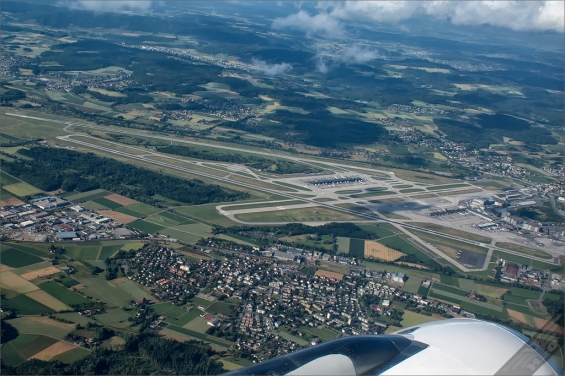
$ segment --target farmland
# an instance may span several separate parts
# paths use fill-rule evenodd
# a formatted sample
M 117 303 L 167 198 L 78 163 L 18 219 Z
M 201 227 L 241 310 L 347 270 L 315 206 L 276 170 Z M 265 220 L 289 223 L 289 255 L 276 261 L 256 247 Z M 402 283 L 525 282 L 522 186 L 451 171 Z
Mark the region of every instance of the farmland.
M 82 296 L 55 282 L 47 282 L 37 286 L 54 297 L 58 299 L 62 302 L 70 306 L 75 305 L 87 304 L 91 301 Z
M 424 323 L 429 322 L 435 321 L 438 320 L 432 317 L 406 310 L 405 309 L 403 316 L 403 318 L 401 322 L 402 327 L 404 328 Z
M 2 263 L 9 266 L 14 268 L 18 268 L 29 265 L 38 263 L 44 260 L 32 254 L 12 248 L 7 247 L 3 247 L 2 251 L 0 254 Z

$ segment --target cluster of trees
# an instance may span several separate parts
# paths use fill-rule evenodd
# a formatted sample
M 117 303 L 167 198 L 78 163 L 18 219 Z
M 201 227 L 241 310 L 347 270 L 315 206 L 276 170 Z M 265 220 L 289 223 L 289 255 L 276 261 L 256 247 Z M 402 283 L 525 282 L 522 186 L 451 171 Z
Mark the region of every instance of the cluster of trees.
M 6 105 L 10 103 L 11 102 L 26 98 L 26 96 L 25 92 L 5 87 L 5 83 L 3 81 L 0 85 L 0 87 L 3 89 L 1 94 L 0 95 L 0 105 Z
M 214 351 L 208 346 L 199 341 L 178 342 L 161 338 L 153 334 L 143 333 L 137 336 L 130 336 L 126 338 L 126 342 L 123 350 L 116 351 L 100 348 L 93 351 L 87 356 L 69 365 L 58 361 L 45 361 L 34 359 L 25 362 L 15 367 L 8 366 L 2 361 L 2 373 L 9 375 L 147 375 L 152 374 L 189 375 L 215 375 L 225 371 L 221 363 L 216 359 Z
M 256 240 L 259 244 L 264 245 L 277 241 L 282 237 L 309 234 L 316 234 L 317 236 L 328 235 L 334 237 L 348 237 L 362 239 L 375 239 L 379 236 L 364 230 L 352 223 L 337 223 L 333 222 L 318 226 L 311 226 L 300 223 L 293 223 L 282 226 L 239 226 L 227 228 L 221 227 L 214 227 L 213 234 L 227 234 L 231 233 Z
M 305 115 L 284 110 L 278 110 L 266 117 L 277 122 L 266 125 L 260 125 L 244 120 L 225 124 L 229 127 L 277 138 L 289 142 L 301 142 L 309 145 L 323 147 L 335 147 L 341 144 L 365 144 L 373 142 L 386 142 L 389 138 L 388 132 L 381 126 L 350 118 L 335 116 L 325 109 L 321 109 Z
M 192 158 L 242 164 L 252 168 L 263 170 L 279 174 L 306 173 L 313 173 L 320 172 L 320 170 L 307 165 L 297 163 L 285 160 L 275 160 L 252 156 L 245 156 L 241 154 L 232 153 L 212 152 L 208 150 L 199 150 L 189 147 L 168 145 L 155 148 L 159 152 L 178 155 Z
M 558 142 L 547 129 L 537 127 L 533 128 L 528 122 L 508 115 L 503 114 L 487 115 L 477 115 L 476 120 L 479 126 L 473 124 L 450 119 L 434 119 L 434 122 L 445 135 L 446 133 L 447 138 L 455 142 L 465 144 L 475 148 L 487 148 L 490 144 L 503 142 L 503 137 L 508 137 L 516 141 L 520 141 L 530 145 L 551 144 L 555 144 Z
M 77 95 L 83 94 L 87 94 L 96 99 L 100 101 L 113 103 L 114 106 L 117 105 L 133 103 L 149 103 L 153 101 L 152 97 L 145 95 L 141 95 L 134 91 L 123 91 L 126 95 L 125 97 L 119 96 L 112 96 L 103 94 L 99 92 L 88 89 L 88 87 L 84 85 L 73 87 L 72 92 Z
M 35 147 L 30 149 L 21 149 L 20 153 L 33 160 L 16 159 L 12 162 L 3 163 L 3 169 L 7 172 L 46 191 L 61 189 L 68 191 L 85 191 L 101 188 L 106 189 L 133 199 L 156 205 L 160 203 L 160 199 L 153 197 L 158 195 L 171 200 L 189 204 L 202 204 L 212 202 L 230 201 L 247 198 L 250 194 L 224 188 L 218 185 L 207 184 L 200 180 L 194 179 L 190 180 L 171 176 L 138 167 L 109 158 L 100 157 L 92 153 L 83 153 L 65 149 Z
M 41 60 L 57 62 L 59 65 L 40 66 L 41 74 L 50 71 L 66 71 L 70 70 L 85 71 L 111 66 L 119 66 L 133 69 L 132 78 L 143 90 L 156 91 L 169 91 L 181 94 L 188 94 L 200 89 L 198 85 L 213 81 L 221 71 L 221 68 L 215 66 L 202 64 L 195 64 L 189 61 L 164 55 L 159 52 L 127 48 L 113 43 L 99 40 L 85 40 L 74 43 L 69 43 L 57 45 L 41 54 Z M 152 98 L 133 93 L 126 93 L 127 97 L 111 97 L 82 88 L 76 89 L 77 93 L 86 92 L 101 101 L 126 103 L 139 102 L 144 103 L 151 102 Z
M 562 327 L 564 326 L 564 319 L 565 295 L 563 291 L 556 291 L 552 290 L 551 293 L 558 294 L 560 297 L 556 300 L 548 298 L 543 299 L 543 304 L 546 308 L 547 312 L 554 318 L 556 323 Z

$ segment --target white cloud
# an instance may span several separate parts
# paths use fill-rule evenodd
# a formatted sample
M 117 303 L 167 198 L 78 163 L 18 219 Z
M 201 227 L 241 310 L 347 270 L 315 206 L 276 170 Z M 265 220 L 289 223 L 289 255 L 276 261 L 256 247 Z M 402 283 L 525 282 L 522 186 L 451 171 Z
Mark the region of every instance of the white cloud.
M 378 58 L 382 56 L 375 50 L 358 45 L 354 45 L 346 49 L 341 57 L 341 61 L 348 63 L 365 63 Z
M 323 57 L 319 56 L 317 56 L 316 67 L 316 71 L 318 71 L 320 73 L 325 74 L 329 71 L 329 67 L 327 66 L 326 61 Z
M 301 10 L 297 13 L 283 18 L 278 18 L 274 20 L 272 25 L 273 29 L 278 30 L 289 28 L 306 32 L 308 34 L 322 34 L 331 37 L 338 37 L 343 35 L 344 33 L 340 22 L 326 13 L 321 13 L 311 16 L 305 10 Z
M 253 57 L 252 63 L 255 68 L 262 71 L 265 74 L 271 76 L 287 73 L 292 70 L 292 65 L 287 63 L 270 64 L 262 60 L 257 59 Z
M 150 8 L 152 4 L 152 1 L 144 0 L 139 0 L 111 1 L 79 0 L 80 1 L 65 2 L 63 3 L 72 8 L 96 11 L 102 11 L 135 10 L 146 10 Z
M 275 20 L 272 28 L 292 28 L 309 32 L 323 33 L 333 36 L 341 36 L 343 32 L 343 27 L 339 20 L 358 20 L 393 23 L 419 16 L 426 16 L 434 18 L 447 20 L 457 25 L 489 25 L 506 28 L 518 31 L 551 31 L 563 33 L 565 26 L 565 16 L 564 1 L 523 1 L 519 0 L 503 1 L 488 0 L 476 1 L 399 1 L 361 1 L 319 2 L 317 8 L 320 12 L 312 16 L 302 10 L 293 15 Z

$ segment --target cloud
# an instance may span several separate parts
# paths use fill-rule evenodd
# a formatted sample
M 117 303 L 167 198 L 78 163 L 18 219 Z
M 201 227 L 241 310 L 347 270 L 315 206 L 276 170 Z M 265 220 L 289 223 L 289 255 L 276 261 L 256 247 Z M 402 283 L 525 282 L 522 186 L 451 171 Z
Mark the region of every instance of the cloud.
M 363 47 L 359 45 L 354 45 L 346 49 L 341 57 L 341 61 L 348 63 L 365 63 L 370 61 L 381 57 L 379 53 L 372 49 Z
M 520 0 L 502 1 L 406 1 L 397 0 L 393 1 L 361 1 L 319 2 L 317 6 L 319 13 L 312 16 L 302 10 L 297 13 L 284 18 L 276 19 L 273 23 L 274 29 L 292 28 L 310 33 L 324 33 L 330 36 L 343 36 L 342 20 L 357 20 L 394 23 L 416 17 L 426 17 L 445 20 L 449 21 L 456 25 L 488 25 L 505 28 L 517 31 L 550 31 L 563 33 L 565 26 L 564 1 L 524 1 Z
M 511 29 L 517 31 L 552 31 L 564 33 L 564 1 L 502 1 L 458 2 L 431 1 L 422 4 L 424 14 L 437 18 L 448 20 L 457 25 L 489 25 Z
M 321 13 L 311 16 L 305 10 L 301 10 L 297 13 L 283 18 L 278 18 L 273 21 L 272 28 L 276 30 L 280 30 L 289 28 L 291 29 L 305 31 L 307 35 L 314 34 L 320 34 L 332 37 L 339 37 L 344 35 L 343 29 L 341 23 L 333 17 L 325 13 Z
M 96 11 L 106 12 L 107 11 L 130 10 L 146 10 L 150 8 L 152 4 L 152 1 L 142 0 L 109 1 L 108 1 L 80 0 L 79 1 L 63 2 L 63 4 L 67 5 L 72 8 L 77 9 Z
M 261 71 L 265 74 L 271 76 L 288 73 L 293 68 L 291 64 L 286 63 L 270 64 L 262 60 L 257 59 L 253 57 L 252 63 L 255 68 Z
M 329 67 L 327 66 L 326 61 L 323 57 L 319 56 L 317 56 L 316 69 L 319 73 L 325 74 L 329 71 Z

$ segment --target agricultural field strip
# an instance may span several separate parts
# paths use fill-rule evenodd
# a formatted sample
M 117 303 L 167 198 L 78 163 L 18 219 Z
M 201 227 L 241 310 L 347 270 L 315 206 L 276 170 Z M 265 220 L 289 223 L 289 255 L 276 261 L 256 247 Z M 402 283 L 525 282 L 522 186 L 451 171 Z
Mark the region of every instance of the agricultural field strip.
M 94 146 L 84 142 L 80 142 L 76 140 L 67 140 L 69 141 L 93 148 L 120 155 L 126 157 L 163 166 L 216 180 L 238 185 L 255 190 L 276 194 L 293 199 L 297 199 L 314 203 L 324 207 L 367 218 L 371 220 L 383 221 L 399 225 L 402 223 L 389 219 L 385 219 L 378 216 L 365 213 L 361 213 L 348 209 L 321 202 L 299 197 L 289 193 L 258 187 L 248 183 L 240 182 L 193 170 L 148 159 L 102 147 Z M 172 141 L 181 142 L 203 146 L 216 147 L 236 151 L 242 151 L 242 149 L 227 146 L 211 145 L 192 141 L 173 139 L 175 138 L 152 135 L 147 135 L 121 130 L 112 130 L 121 133 L 140 136 L 145 136 Z M 70 126 L 77 126 L 100 130 L 108 130 L 103 127 L 81 124 L 56 120 L 46 119 L 10 113 L 6 113 L 6 115 L 21 117 L 66 125 L 65 130 Z M 482 243 L 451 235 L 447 235 L 439 232 L 422 228 L 417 226 L 402 224 L 406 227 L 450 238 L 456 240 L 469 243 L 480 246 L 486 246 Z M 503 252 L 520 256 L 524 256 L 523 253 L 511 251 L 494 246 L 489 246 L 489 248 Z M 533 256 L 527 258 L 548 264 L 548 260 Z M 251 150 L 244 151 L 273 157 L 273 153 L 251 151 Z M 301 158 L 285 156 L 281 155 L 280 157 L 300 162 L 303 162 Z M 348 168 L 349 166 L 331 162 L 333 166 L 339 166 Z M 371 172 L 375 172 L 372 169 L 360 168 Z M 560 265 L 560 258 L 557 261 L 554 265 Z
M 466 298 L 465 296 L 461 296 L 453 293 L 442 290 L 437 289 L 432 287 L 430 291 L 435 294 L 444 296 L 447 298 L 453 299 L 457 301 L 466 302 L 486 308 L 494 311 L 503 312 L 503 308 L 495 305 L 491 303 L 483 302 L 477 300 Z
M 55 339 L 58 341 L 55 343 L 63 342 L 73 346 L 75 348 L 70 350 L 69 350 L 62 353 L 62 354 L 75 349 L 78 348 L 91 352 L 92 350 L 82 347 L 78 345 L 74 345 L 73 343 L 60 338 L 55 337 L 48 334 L 42 333 L 27 332 L 25 333 L 21 333 L 23 334 L 36 335 L 43 336 Z

